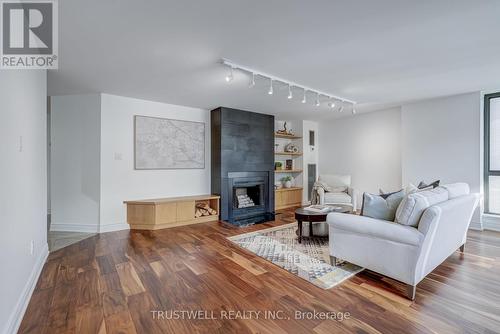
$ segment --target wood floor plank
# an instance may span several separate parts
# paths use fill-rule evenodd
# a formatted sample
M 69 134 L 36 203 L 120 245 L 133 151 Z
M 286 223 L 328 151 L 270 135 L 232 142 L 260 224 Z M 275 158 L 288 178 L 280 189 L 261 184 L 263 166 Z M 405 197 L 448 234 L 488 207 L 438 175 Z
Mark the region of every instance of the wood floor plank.
M 324 290 L 255 255 L 226 239 L 230 236 L 288 224 L 294 221 L 293 211 L 283 211 L 275 221 L 243 228 L 238 228 L 226 223 L 207 223 L 156 231 L 122 231 L 100 234 L 52 253 L 43 269 L 20 327 L 19 333 L 241 333 L 496 333 L 500 324 L 500 233 L 469 231 L 465 254 L 455 253 L 433 271 L 418 285 L 416 299 L 413 303 L 404 297 L 404 285 L 389 278 L 366 270 L 333 288 Z M 221 312 L 246 310 L 283 311 L 290 319 L 220 319 Z M 153 310 L 194 312 L 208 310 L 216 315 L 216 319 L 155 319 L 152 314 Z M 342 321 L 319 319 L 295 319 L 297 312 L 349 312 L 350 318 Z
M 133 321 L 128 311 L 124 311 L 122 312 L 116 313 L 110 316 L 105 318 L 106 330 L 106 334 L 137 334 Z
M 129 296 L 140 293 L 145 292 L 145 289 L 134 267 L 131 263 L 121 263 L 116 265 L 116 269 L 125 295 Z

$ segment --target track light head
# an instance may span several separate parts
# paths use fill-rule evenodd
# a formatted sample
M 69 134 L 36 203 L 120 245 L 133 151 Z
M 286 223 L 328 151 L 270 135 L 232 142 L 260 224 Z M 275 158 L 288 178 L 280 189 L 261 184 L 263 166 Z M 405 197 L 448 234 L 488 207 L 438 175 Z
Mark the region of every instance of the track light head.
M 301 102 L 301 103 L 305 104 L 307 102 L 306 99 L 306 92 L 304 88 L 303 98 Z
M 333 107 L 334 109 L 336 105 L 335 104 L 333 100 L 331 101 L 330 101 L 328 105 L 329 105 L 329 107 L 333 109 Z
M 255 73 L 252 73 L 252 76 L 251 81 L 249 85 L 249 88 L 253 88 L 255 85 Z
M 352 113 L 353 115 L 356 114 L 355 104 L 353 102 L 352 107 Z
M 317 94 L 316 99 L 316 101 L 315 106 L 318 107 L 320 106 L 319 95 L 320 94 Z
M 341 101 L 341 103 L 338 111 L 340 112 L 338 113 L 342 113 L 344 109 L 344 101 Z
M 270 85 L 268 93 L 269 95 L 273 95 L 273 81 L 274 80 L 270 79 Z
M 230 67 L 230 72 L 228 74 L 227 76 L 226 74 L 225 81 L 229 83 L 230 82 L 232 81 L 234 76 L 233 75 L 233 67 Z
M 293 97 L 291 89 L 291 87 L 292 86 L 288 85 L 288 97 L 286 98 L 290 99 L 294 98 Z

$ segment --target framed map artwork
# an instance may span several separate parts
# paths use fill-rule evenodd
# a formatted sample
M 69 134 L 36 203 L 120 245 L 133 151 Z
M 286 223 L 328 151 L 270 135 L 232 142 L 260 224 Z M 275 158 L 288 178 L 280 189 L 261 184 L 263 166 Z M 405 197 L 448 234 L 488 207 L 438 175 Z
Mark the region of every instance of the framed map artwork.
M 139 170 L 156 169 L 205 169 L 205 124 L 201 122 L 186 121 L 144 116 L 135 116 L 134 122 L 135 138 L 135 169 Z

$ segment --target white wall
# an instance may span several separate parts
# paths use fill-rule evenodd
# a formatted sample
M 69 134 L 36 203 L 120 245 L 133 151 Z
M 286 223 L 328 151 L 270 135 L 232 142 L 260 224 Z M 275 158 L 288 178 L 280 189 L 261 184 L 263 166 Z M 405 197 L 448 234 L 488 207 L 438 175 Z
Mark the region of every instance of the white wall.
M 402 186 L 401 151 L 401 112 L 399 108 L 364 114 L 320 123 L 319 128 L 319 174 L 350 174 L 352 179 L 352 186 L 359 191 L 358 206 L 362 205 L 362 192 L 378 193 L 380 188 L 387 192 L 399 190 Z
M 16 332 L 44 262 L 48 254 L 47 239 L 47 196 L 46 125 L 46 72 L 37 70 L 5 70 L 0 73 L 0 198 L 0 219 L 2 226 L 0 237 L 0 269 L 0 333 L 12 333 Z M 31 242 L 34 246 L 31 254 Z
M 68 231 L 97 232 L 99 228 L 100 174 L 100 94 L 92 95 L 75 95 L 51 97 L 51 216 L 52 220 L 51 231 Z
M 303 120 L 303 130 L 302 134 L 303 138 L 303 189 L 303 198 L 302 202 L 305 204 L 309 204 L 308 176 L 308 164 L 316 164 L 316 175 L 318 174 L 319 166 L 319 124 L 313 121 Z M 315 145 L 310 147 L 309 143 L 309 131 L 315 131 Z
M 402 108 L 402 175 L 404 184 L 410 182 L 414 183 L 424 180 L 428 182 L 440 179 L 443 184 L 455 182 L 467 182 L 470 186 L 472 192 L 481 192 L 481 176 L 481 96 L 479 92 L 471 93 L 436 99 L 405 105 Z M 473 219 L 473 223 L 480 223 L 480 210 L 478 209 Z
M 206 194 L 210 193 L 210 113 L 206 110 L 154 102 L 117 96 L 101 94 L 101 206 L 100 211 L 101 231 L 113 230 L 121 227 L 126 228 L 126 211 L 123 201 L 128 200 L 163 197 Z M 206 124 L 205 130 L 206 136 L 205 169 L 164 170 L 134 170 L 134 115 L 142 115 L 203 122 Z

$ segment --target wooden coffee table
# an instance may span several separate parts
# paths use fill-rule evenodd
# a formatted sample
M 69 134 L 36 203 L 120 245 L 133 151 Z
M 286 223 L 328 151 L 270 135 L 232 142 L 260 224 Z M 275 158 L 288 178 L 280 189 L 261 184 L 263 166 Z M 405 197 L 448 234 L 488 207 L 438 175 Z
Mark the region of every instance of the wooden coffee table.
M 295 218 L 298 223 L 298 242 L 301 243 L 302 239 L 302 224 L 304 221 L 309 222 L 309 236 L 313 238 L 313 223 L 322 222 L 326 222 L 327 215 L 332 212 L 348 213 L 352 213 L 352 207 L 347 205 L 331 205 L 337 208 L 332 211 L 323 213 L 306 210 L 305 207 L 296 209 L 295 212 Z

